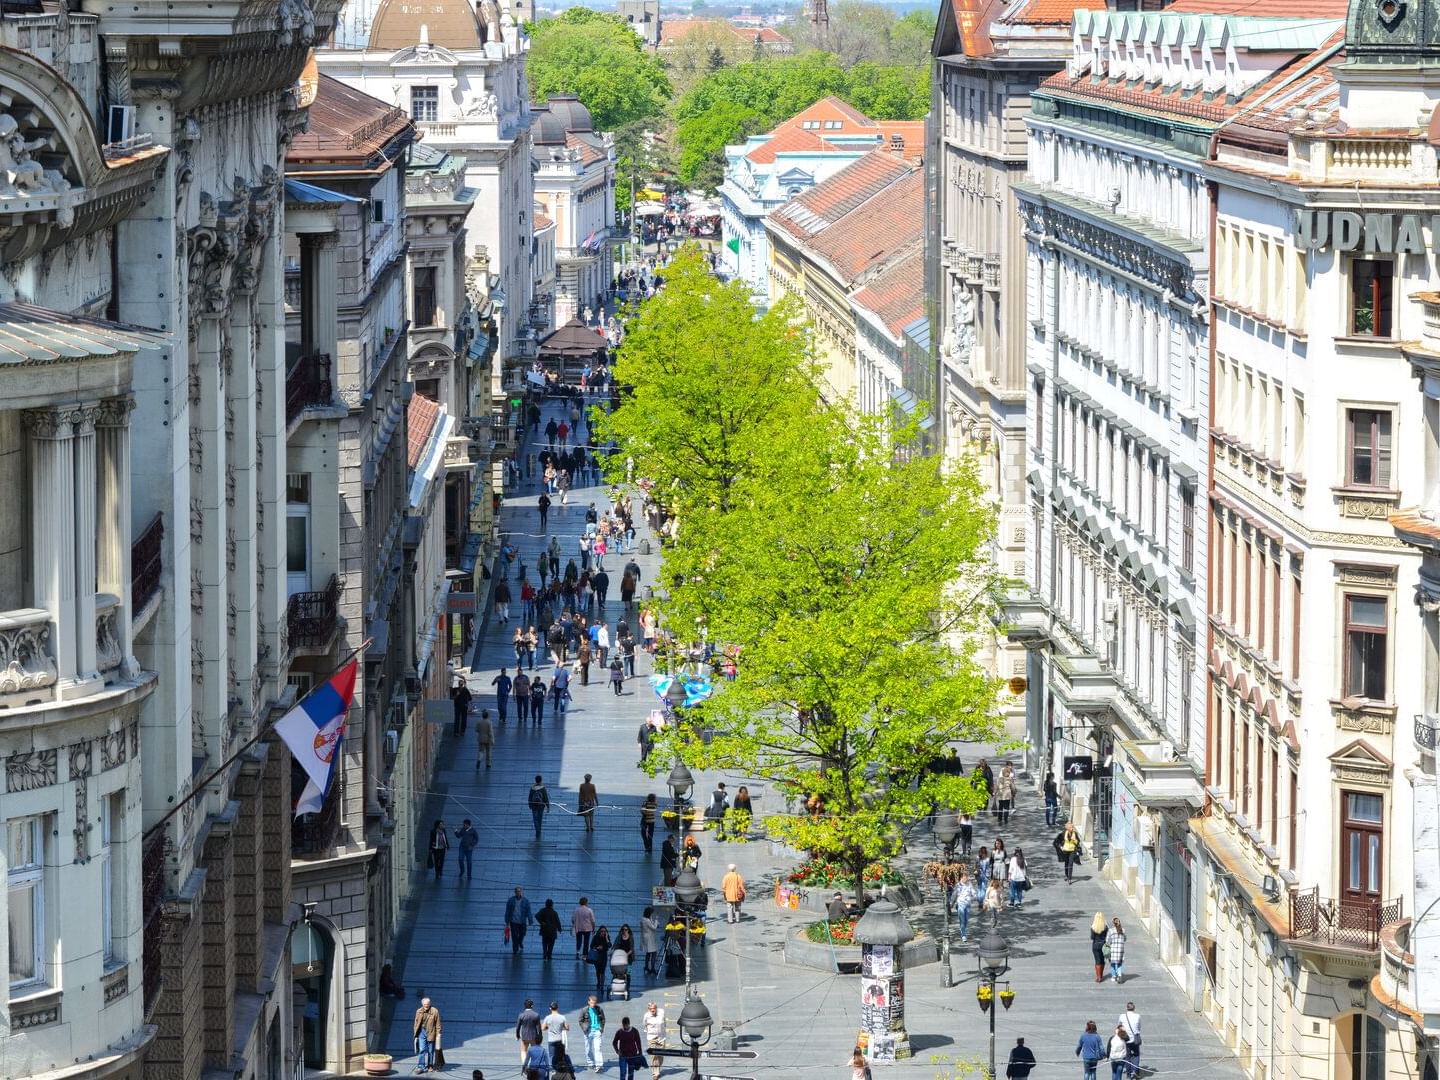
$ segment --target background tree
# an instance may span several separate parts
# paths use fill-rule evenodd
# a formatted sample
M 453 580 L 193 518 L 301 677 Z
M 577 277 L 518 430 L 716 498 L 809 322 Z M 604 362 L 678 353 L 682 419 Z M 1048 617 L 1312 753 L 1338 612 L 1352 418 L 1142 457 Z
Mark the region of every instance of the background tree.
M 765 130 L 764 119 L 750 106 L 729 102 L 720 102 L 700 114 L 680 122 L 677 126 L 676 137 L 681 149 L 676 165 L 676 174 L 682 186 L 715 190 L 724 179 L 724 147 L 741 142 L 749 135 Z
M 531 45 L 526 64 L 532 98 L 538 102 L 555 93 L 574 93 L 590 111 L 597 130 L 614 131 L 629 123 L 660 117 L 672 91 L 659 61 L 644 48 L 638 36 L 617 15 L 572 7 L 559 16 L 529 25 Z

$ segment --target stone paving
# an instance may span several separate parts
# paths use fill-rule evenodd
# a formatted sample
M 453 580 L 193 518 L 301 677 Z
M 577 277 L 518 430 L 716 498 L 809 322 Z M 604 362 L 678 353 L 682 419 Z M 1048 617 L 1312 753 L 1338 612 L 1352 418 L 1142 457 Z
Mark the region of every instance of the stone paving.
M 378 1041 L 406 1074 L 414 1068 L 410 1021 L 421 993 L 430 995 L 442 1013 L 449 1074 L 465 1077 L 478 1066 L 489 1080 L 520 1076 L 513 1021 L 528 996 L 541 1012 L 555 999 L 572 1022 L 571 1050 L 584 1052 L 576 1018 L 594 984 L 592 970 L 577 962 L 567 936 L 546 964 L 533 927 L 518 958 L 502 939 L 504 902 L 520 884 L 537 910 L 553 897 L 568 932 L 570 910 L 583 893 L 613 934 L 623 922 L 635 929 L 659 874 L 657 854 L 646 856 L 640 843 L 638 805 L 648 791 L 665 800 L 664 774 L 653 780 L 637 768 L 636 732 L 656 700 L 647 680 L 651 660 L 640 653 L 635 678 L 617 698 L 594 668 L 588 688 L 572 680 L 573 703 L 563 723 L 547 714 L 543 727 L 498 724 L 493 768 L 477 770 L 473 731 L 462 743 L 448 734 L 427 817 L 442 816 L 452 829 L 469 816 L 481 834 L 473 881 L 458 879 L 453 852 L 442 881 L 420 868 L 394 963 L 409 994 Z M 1068 886 L 1055 863 L 1037 797 L 1022 793 L 1006 844 L 1028 849 L 1035 887 L 1023 909 L 1002 913 L 999 928 L 1012 944 L 1010 985 L 1018 994 L 1012 1010 L 998 1012 L 996 1041 L 1000 1073 L 1015 1038 L 1023 1035 L 1040 1063 L 1032 1077 L 1080 1076 L 1074 1044 L 1087 1019 L 1110 1031 L 1128 999 L 1143 1015 L 1144 1064 L 1160 1077 L 1195 1075 L 1224 1080 L 1244 1075 L 1200 1015 L 1192 1011 L 1143 932 L 1129 934 L 1124 985 L 1094 984 L 1087 929 L 1096 910 L 1125 919 L 1129 911 L 1088 860 Z M 735 1021 L 740 1045 L 758 1052 L 756 1060 L 714 1062 L 710 1074 L 727 1076 L 849 1078 L 846 1063 L 858 1023 L 858 978 L 784 964 L 783 940 L 815 916 L 778 909 L 772 898 L 775 878 L 795 861 L 766 842 L 720 844 L 705 833 L 701 876 L 713 890 L 732 860 L 750 885 L 744 920 L 732 927 L 714 918 L 695 981 L 716 1021 Z M 988 1022 L 974 998 L 976 915 L 969 944 L 955 946 L 955 988 L 943 989 L 938 963 L 906 974 L 907 1024 L 915 1057 L 893 1068 L 895 1074 L 947 1077 L 946 1061 L 982 1061 L 987 1053 Z M 607 1002 L 606 1073 L 616 1069 L 608 1039 L 624 1014 L 637 1023 L 649 999 L 662 1003 L 673 1024 L 683 1000 L 681 982 L 645 975 L 636 967 L 630 1001 Z M 530 568 L 547 538 L 538 532 L 537 481 L 527 480 L 505 500 L 500 522 Z M 490 620 L 478 638 L 471 679 L 478 706 L 494 707 L 490 682 L 501 665 L 514 669 L 509 627 Z M 550 511 L 550 532 L 574 553 L 586 503 L 605 498 L 600 489 L 578 489 Z M 534 841 L 525 794 L 536 772 L 544 775 L 554 806 L 539 842 Z M 585 772 L 593 773 L 602 801 L 593 835 L 574 814 L 576 792 Z M 941 932 L 934 888 L 911 920 L 932 934 Z M 724 778 L 732 794 L 744 776 L 697 774 L 696 802 L 705 803 L 715 782 Z M 650 555 L 634 554 L 642 570 L 642 592 L 659 570 L 658 544 Z M 913 866 L 933 851 L 932 839 L 921 831 L 905 861 Z M 774 794 L 751 782 L 759 814 L 775 810 Z M 612 572 L 610 625 L 619 614 L 618 572 Z M 977 829 L 976 844 L 991 841 L 997 829 L 989 822 Z M 673 1060 L 664 1075 L 687 1077 L 688 1062 Z M 628 557 L 611 555 L 606 568 L 623 567 Z M 961 748 L 967 765 L 979 750 Z

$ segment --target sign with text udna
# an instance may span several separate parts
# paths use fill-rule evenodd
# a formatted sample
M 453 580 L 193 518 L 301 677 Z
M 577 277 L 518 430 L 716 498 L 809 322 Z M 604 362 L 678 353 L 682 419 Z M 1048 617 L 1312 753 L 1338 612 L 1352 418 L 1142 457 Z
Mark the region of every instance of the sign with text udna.
M 1425 240 L 1425 229 L 1428 225 L 1432 244 L 1440 243 L 1440 216 L 1415 213 L 1297 210 L 1295 232 L 1299 246 L 1306 249 L 1390 255 L 1425 255 L 1428 250 Z

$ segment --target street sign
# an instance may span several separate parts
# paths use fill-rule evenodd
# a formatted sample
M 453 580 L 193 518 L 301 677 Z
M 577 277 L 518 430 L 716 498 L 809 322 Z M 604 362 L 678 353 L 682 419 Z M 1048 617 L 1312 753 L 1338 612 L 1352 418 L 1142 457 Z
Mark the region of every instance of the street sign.
M 702 1052 L 704 1056 L 712 1058 L 729 1059 L 755 1059 L 759 1056 L 757 1051 L 745 1049 L 729 1050 L 710 1049 Z
M 680 1049 L 654 1048 L 646 1051 L 649 1055 L 663 1057 L 690 1058 L 691 1054 L 689 1050 Z

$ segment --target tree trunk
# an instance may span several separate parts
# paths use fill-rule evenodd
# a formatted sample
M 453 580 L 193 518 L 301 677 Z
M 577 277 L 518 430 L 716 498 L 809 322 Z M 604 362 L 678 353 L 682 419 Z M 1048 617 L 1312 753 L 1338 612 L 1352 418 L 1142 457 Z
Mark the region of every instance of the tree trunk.
M 866 894 L 863 875 L 867 864 L 862 855 L 857 861 L 852 861 L 851 866 L 857 904 L 863 913 Z

